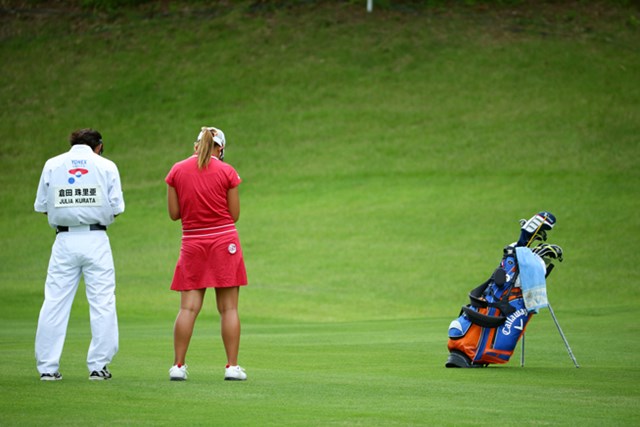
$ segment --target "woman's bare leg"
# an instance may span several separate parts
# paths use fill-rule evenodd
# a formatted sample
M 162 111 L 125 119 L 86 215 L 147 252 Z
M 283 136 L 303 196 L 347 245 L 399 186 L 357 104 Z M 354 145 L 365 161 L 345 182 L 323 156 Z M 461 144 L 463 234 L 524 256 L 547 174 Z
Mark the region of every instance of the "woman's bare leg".
M 233 366 L 238 365 L 238 357 L 241 331 L 238 310 L 239 287 L 232 287 L 230 288 L 216 288 L 217 306 L 221 319 L 221 334 L 227 358 L 227 363 Z
M 193 331 L 196 319 L 201 309 L 203 302 L 206 289 L 197 289 L 199 290 L 181 291 L 181 303 L 180 310 L 177 316 L 174 327 L 174 365 L 184 365 L 187 351 Z

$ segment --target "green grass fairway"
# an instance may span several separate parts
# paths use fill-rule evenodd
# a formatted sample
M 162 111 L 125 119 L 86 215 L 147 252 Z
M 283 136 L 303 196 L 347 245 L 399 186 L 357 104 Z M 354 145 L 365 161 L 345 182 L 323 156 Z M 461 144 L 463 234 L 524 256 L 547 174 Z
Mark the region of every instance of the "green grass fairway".
M 32 334 L 32 323 L 17 324 L 3 348 L 3 354 L 15 361 L 10 369 L 3 368 L 3 390 L 13 401 L 3 405 L 3 424 L 126 425 L 220 425 L 229 423 L 235 425 L 495 425 L 494 418 L 499 418 L 504 425 L 632 425 L 637 413 L 638 395 L 628 383 L 636 355 L 632 349 L 616 350 L 616 364 L 610 364 L 612 348 L 622 340 L 631 342 L 636 338 L 634 332 L 624 332 L 613 338 L 602 338 L 601 345 L 591 344 L 591 333 L 616 317 L 602 313 L 594 317 L 567 313 L 560 319 L 583 368 L 574 368 L 547 312 L 536 318 L 527 335 L 525 367 L 519 368 L 519 354 L 508 366 L 473 370 L 453 370 L 442 367 L 447 354 L 442 335 L 449 320 L 443 318 L 329 323 L 269 323 L 246 322 L 243 340 L 244 363 L 249 367 L 250 379 L 245 383 L 222 382 L 220 365 L 211 362 L 222 353 L 211 317 L 201 319 L 191 350 L 189 380 L 183 384 L 167 380 L 167 353 L 171 346 L 170 321 L 128 322 L 122 328 L 122 349 L 112 366 L 115 377 L 111 382 L 97 384 L 88 381 L 84 360 L 89 335 L 74 327 L 67 344 L 62 382 L 41 383 L 33 376 L 33 361 L 24 355 L 25 336 Z M 517 403 L 517 411 L 509 410 L 496 402 Z
M 637 319 L 640 302 L 640 10 L 630 2 L 513 2 L 377 1 L 373 14 L 365 13 L 365 1 L 322 2 L 312 1 L 154 2 L 143 7 L 101 12 L 63 7 L 67 2 L 2 2 L 0 12 L 0 289 L 2 293 L 0 341 L 0 426 L 86 425 L 428 426 L 637 426 L 640 421 L 640 330 Z M 61 364 L 62 382 L 39 382 L 32 347 L 54 231 L 32 210 L 38 179 L 45 160 L 67 149 L 67 134 L 80 127 L 96 127 L 105 137 L 105 156 L 119 164 L 127 209 L 109 230 L 116 266 L 121 349 L 110 366 L 114 379 L 101 383 L 89 382 L 85 362 L 90 334 L 83 284 L 76 296 Z M 201 125 L 214 125 L 224 130 L 228 141 L 226 158 L 242 175 L 240 232 L 250 283 L 241 293 L 242 339 L 240 361 L 250 377 L 246 383 L 223 382 L 224 358 L 213 294 L 209 293 L 188 354 L 189 380 L 181 384 L 167 381 L 173 356 L 172 329 L 180 297 L 168 289 L 179 250 L 181 226 L 168 220 L 164 179 L 172 164 L 188 156 Z M 471 289 L 488 278 L 500 260 L 504 246 L 518 239 L 518 220 L 550 209 L 559 220 L 548 241 L 563 246 L 565 257 L 548 279 L 548 296 L 581 368 L 575 369 L 547 309 L 534 317 L 527 330 L 525 367 L 520 367 L 520 346 L 508 365 L 468 370 L 445 369 L 447 330 Z

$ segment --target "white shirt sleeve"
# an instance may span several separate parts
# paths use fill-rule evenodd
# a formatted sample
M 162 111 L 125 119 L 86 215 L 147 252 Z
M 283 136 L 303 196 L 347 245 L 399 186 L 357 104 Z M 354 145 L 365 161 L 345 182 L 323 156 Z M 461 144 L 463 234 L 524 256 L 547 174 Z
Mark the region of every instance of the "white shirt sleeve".
M 124 200 L 119 173 L 117 166 L 112 162 L 112 170 L 110 176 L 110 183 L 108 191 L 109 192 L 108 196 L 110 205 L 113 211 L 113 215 L 116 216 L 124 212 L 125 208 Z
M 36 197 L 34 204 L 34 209 L 36 212 L 45 213 L 47 212 L 47 192 L 48 184 L 45 177 L 46 170 L 43 168 L 40 179 L 37 192 Z

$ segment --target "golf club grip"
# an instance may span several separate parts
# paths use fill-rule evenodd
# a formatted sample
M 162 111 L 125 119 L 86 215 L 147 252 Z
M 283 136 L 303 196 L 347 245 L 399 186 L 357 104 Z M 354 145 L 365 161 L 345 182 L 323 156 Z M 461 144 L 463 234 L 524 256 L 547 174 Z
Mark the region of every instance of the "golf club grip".
M 546 269 L 545 278 L 547 278 L 554 268 L 556 266 L 552 263 L 548 265 Z

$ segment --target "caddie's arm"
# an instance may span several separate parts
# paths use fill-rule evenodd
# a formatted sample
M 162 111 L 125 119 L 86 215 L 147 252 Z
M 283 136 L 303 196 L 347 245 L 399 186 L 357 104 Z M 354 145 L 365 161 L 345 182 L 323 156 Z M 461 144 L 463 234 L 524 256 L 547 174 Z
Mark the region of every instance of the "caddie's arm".
M 125 204 L 122 189 L 119 172 L 116 166 L 114 164 L 114 170 L 110 173 L 108 193 L 109 201 L 114 217 L 116 217 L 125 211 Z
M 168 186 L 167 198 L 168 202 L 168 210 L 170 218 L 175 221 L 181 218 L 179 202 L 177 192 L 174 187 Z
M 35 201 L 34 204 L 34 211 L 47 215 L 48 209 L 47 201 L 48 197 L 48 186 L 49 188 L 48 180 L 49 180 L 48 176 L 50 172 L 45 165 L 40 178 Z

